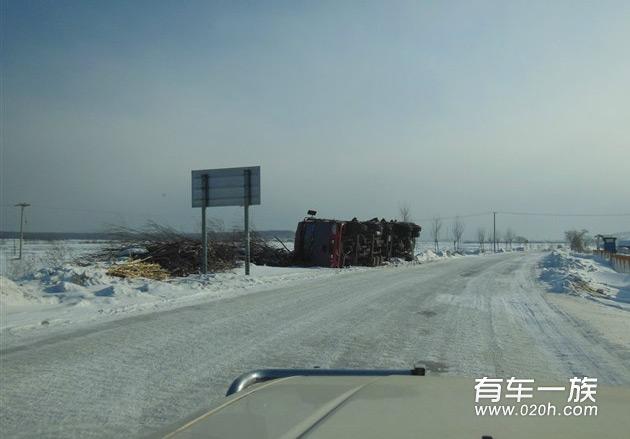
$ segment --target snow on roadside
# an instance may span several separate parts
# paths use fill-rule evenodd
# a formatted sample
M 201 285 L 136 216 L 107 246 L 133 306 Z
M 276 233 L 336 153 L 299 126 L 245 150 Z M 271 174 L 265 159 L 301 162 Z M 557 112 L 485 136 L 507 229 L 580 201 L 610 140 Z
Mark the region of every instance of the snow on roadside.
M 337 275 L 341 272 L 352 272 L 362 269 L 340 270 L 317 268 L 252 267 L 252 276 L 244 276 L 243 269 L 205 275 L 197 275 L 160 281 L 140 278 L 124 279 L 106 275 L 106 265 L 83 267 L 72 265 L 65 265 L 59 268 L 41 268 L 34 273 L 14 281 L 0 275 L 0 307 L 2 311 L 0 331 L 8 330 L 12 333 L 43 326 L 56 326 L 107 318 L 120 318 L 132 313 L 157 311 L 202 302 L 217 300 L 255 292 L 293 282 Z
M 424 263 L 437 261 L 457 257 L 480 254 L 477 252 L 455 253 L 445 250 L 435 251 L 428 249 L 416 255 L 415 261 L 419 263 Z
M 110 276 L 106 273 L 108 264 L 100 263 L 86 267 L 73 264 L 65 264 L 55 268 L 44 266 L 12 279 L 0 275 L 0 307 L 1 311 L 0 332 L 18 334 L 31 329 L 60 327 L 99 320 L 121 318 L 131 314 L 159 311 L 192 304 L 224 299 L 257 292 L 298 282 L 375 269 L 367 267 L 350 267 L 342 270 L 316 267 L 272 267 L 252 265 L 251 276 L 245 276 L 242 268 L 226 272 L 175 278 L 162 281 L 139 278 L 121 278 Z M 393 261 L 377 269 L 439 261 L 461 256 L 444 251 L 440 252 L 425 250 L 410 262 L 399 260 Z
M 540 279 L 547 284 L 552 292 L 576 295 L 595 300 L 608 305 L 614 305 L 618 307 L 630 310 L 630 274 L 626 274 L 617 272 L 605 262 L 598 260 L 595 256 L 573 253 L 566 250 L 554 250 L 541 261 Z

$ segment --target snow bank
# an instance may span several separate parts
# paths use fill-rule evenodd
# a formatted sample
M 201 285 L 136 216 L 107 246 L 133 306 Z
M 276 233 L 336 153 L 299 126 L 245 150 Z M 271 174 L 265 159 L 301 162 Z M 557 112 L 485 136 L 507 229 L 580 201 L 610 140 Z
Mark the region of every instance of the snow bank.
M 13 281 L 3 276 L 0 276 L 0 303 L 3 308 L 16 304 L 19 305 L 27 304 L 33 301 L 35 298 L 24 291 Z
M 445 250 L 441 250 L 436 252 L 432 250 L 426 250 L 416 255 L 415 261 L 419 263 L 424 263 L 442 260 L 458 256 L 462 256 Z
M 563 249 L 558 249 L 553 251 L 541 261 L 540 279 L 549 285 L 549 289 L 553 292 L 578 295 L 591 298 L 630 304 L 630 275 L 617 272 L 608 265 L 595 259 L 591 255 L 572 253 Z
M 14 281 L 0 276 L 2 316 L 0 331 L 9 330 L 13 332 L 44 325 L 48 327 L 71 324 L 109 317 L 121 318 L 129 313 L 152 312 L 197 303 L 223 299 L 256 292 L 296 282 L 329 277 L 369 269 L 364 266 L 341 270 L 321 268 L 271 267 L 251 265 L 251 276 L 245 276 L 242 267 L 228 272 L 168 279 L 164 281 L 136 278 L 125 279 L 106 275 L 107 265 L 87 266 L 66 265 L 58 268 L 45 267 Z

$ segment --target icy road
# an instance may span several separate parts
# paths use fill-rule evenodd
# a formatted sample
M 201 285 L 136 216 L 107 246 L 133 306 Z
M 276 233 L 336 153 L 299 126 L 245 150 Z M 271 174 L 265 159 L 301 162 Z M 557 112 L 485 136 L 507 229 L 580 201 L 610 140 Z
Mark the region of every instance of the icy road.
M 3 345 L 0 405 L 0 429 L 5 437 L 34 436 L 115 436 L 142 435 L 204 408 L 219 404 L 232 378 L 251 369 L 269 367 L 409 368 L 423 362 L 434 372 L 475 377 L 484 376 L 532 378 L 545 377 L 564 380 L 574 376 L 595 376 L 603 383 L 630 385 L 630 352 L 599 331 L 596 325 L 567 308 L 556 294 L 546 292 L 536 276 L 536 265 L 542 254 L 516 253 L 481 257 L 466 257 L 432 264 L 375 269 L 335 277 L 305 281 L 270 290 L 159 313 L 136 316 L 7 347 Z M 589 303 L 581 305 L 608 312 L 603 305 Z

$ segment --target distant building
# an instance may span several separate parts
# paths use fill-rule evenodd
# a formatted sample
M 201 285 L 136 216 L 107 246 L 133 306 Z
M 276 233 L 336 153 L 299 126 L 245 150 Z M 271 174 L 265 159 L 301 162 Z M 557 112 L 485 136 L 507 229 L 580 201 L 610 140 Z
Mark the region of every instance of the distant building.
M 599 234 L 595 236 L 596 240 L 597 250 L 602 250 L 606 252 L 613 253 L 617 253 L 617 248 L 616 244 L 617 238 L 613 236 L 607 236 Z

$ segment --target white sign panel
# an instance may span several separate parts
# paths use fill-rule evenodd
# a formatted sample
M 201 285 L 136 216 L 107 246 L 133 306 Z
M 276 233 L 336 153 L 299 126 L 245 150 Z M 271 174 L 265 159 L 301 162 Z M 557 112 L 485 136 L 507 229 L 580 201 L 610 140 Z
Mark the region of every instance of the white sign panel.
M 204 207 L 204 198 L 206 198 L 206 207 L 221 206 L 244 206 L 249 197 L 249 205 L 259 205 L 261 193 L 260 178 L 260 166 L 252 167 L 228 168 L 204 170 L 192 170 L 192 207 Z

